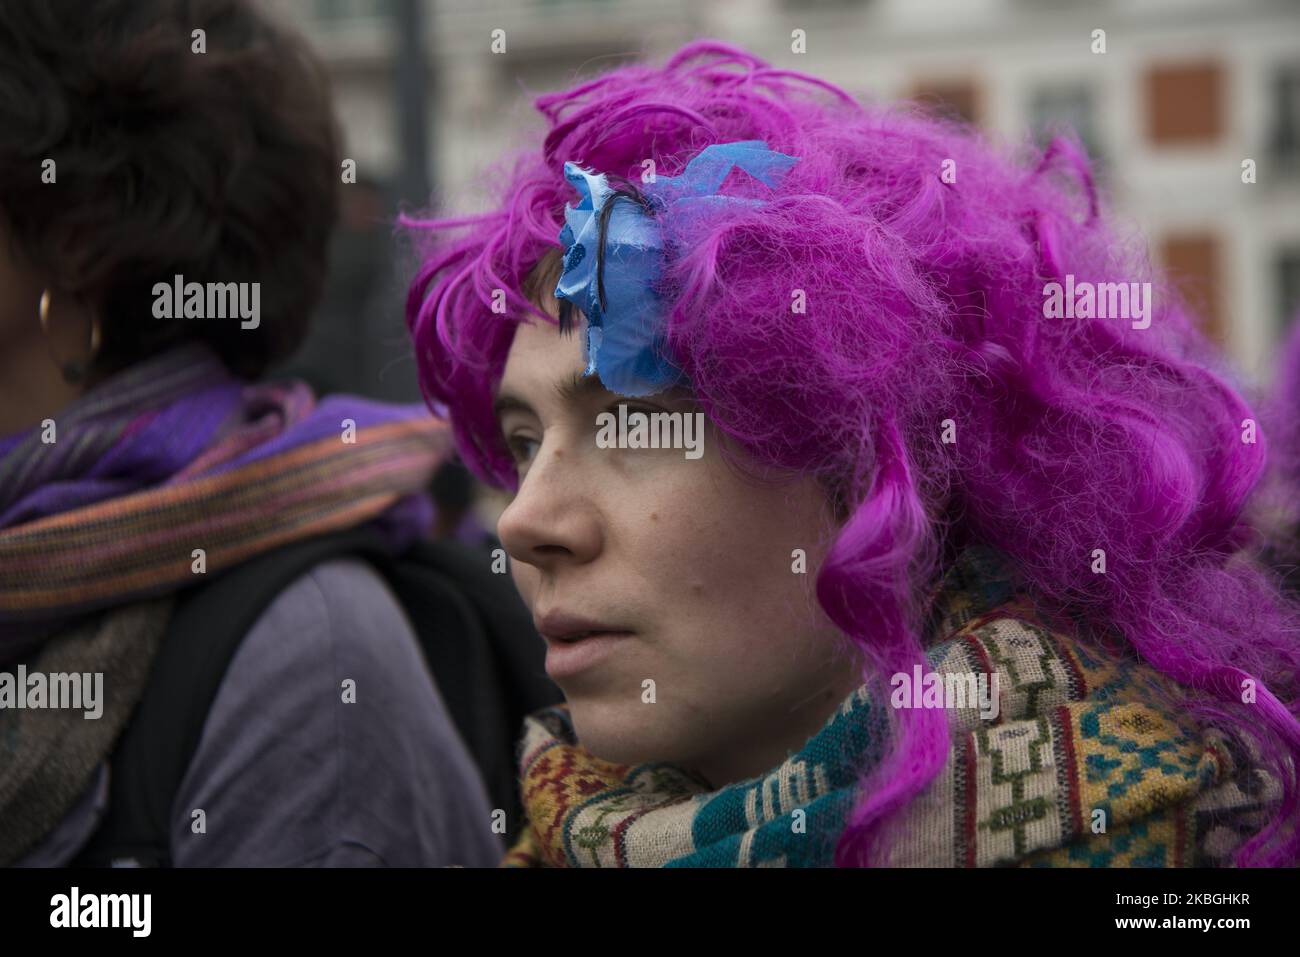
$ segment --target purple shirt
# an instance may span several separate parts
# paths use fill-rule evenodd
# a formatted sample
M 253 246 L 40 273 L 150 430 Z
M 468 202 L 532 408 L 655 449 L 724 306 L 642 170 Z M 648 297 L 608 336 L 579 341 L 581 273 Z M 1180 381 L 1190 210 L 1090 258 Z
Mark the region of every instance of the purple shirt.
M 223 680 L 172 809 L 171 852 L 175 866 L 496 866 L 504 853 L 503 837 L 492 832 L 492 810 L 482 780 L 432 681 L 408 620 L 381 575 L 359 559 L 325 561 L 298 579 L 272 602 L 242 642 Z M 28 866 L 60 866 L 72 859 L 97 827 L 106 806 L 110 768 L 105 764 L 77 805 L 21 864 Z M 192 833 L 193 810 L 205 811 L 206 833 Z M 343 702 L 345 679 L 355 681 L 355 703 Z

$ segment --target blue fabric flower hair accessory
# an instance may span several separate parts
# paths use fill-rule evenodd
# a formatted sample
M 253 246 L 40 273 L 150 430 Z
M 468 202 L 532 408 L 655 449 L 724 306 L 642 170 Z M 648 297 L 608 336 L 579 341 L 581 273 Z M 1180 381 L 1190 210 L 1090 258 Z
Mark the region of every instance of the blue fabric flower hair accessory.
M 798 159 L 769 149 L 764 141 L 752 140 L 707 146 L 675 177 L 659 176 L 641 190 L 651 209 L 610 184 L 605 174 L 595 173 L 566 161 L 563 174 L 581 196 L 577 206 L 565 206 L 565 225 L 558 236 L 565 249 L 563 268 L 554 296 L 572 303 L 587 316 L 586 375 L 598 374 L 606 389 L 624 396 L 644 396 L 661 392 L 682 382 L 684 375 L 666 355 L 664 304 L 655 289 L 665 253 L 661 220 L 714 213 L 721 204 L 761 205 L 761 201 L 716 194 L 730 171 L 736 166 L 774 189 Z M 607 218 L 604 247 L 600 248 L 601 217 Z

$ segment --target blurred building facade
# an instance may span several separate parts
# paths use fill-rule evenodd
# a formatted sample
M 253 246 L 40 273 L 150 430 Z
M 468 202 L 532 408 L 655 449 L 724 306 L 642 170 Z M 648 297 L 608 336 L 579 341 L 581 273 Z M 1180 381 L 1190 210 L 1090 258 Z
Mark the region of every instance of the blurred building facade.
M 689 38 L 714 37 L 740 44 L 775 64 L 825 77 L 870 100 L 913 99 L 962 116 L 1003 138 L 1043 137 L 1062 123 L 1076 129 L 1096 160 L 1100 182 L 1120 212 L 1148 235 L 1153 259 L 1167 266 L 1246 375 L 1265 379 L 1285 325 L 1300 308 L 1300 0 L 1102 0 L 1090 4 L 1036 0 L 513 0 L 263 0 L 313 41 L 330 67 L 349 156 L 376 192 L 351 204 L 357 225 L 379 204 L 389 219 L 397 203 L 464 213 L 492 201 L 490 166 L 527 131 L 541 129 L 530 98 L 641 54 L 660 60 Z M 414 364 L 401 338 L 401 263 L 373 290 L 357 292 L 341 311 L 354 328 L 332 327 L 326 352 L 354 342 L 350 360 L 366 382 L 346 386 L 386 397 L 414 396 Z M 394 195 L 393 184 L 411 181 L 402 116 L 396 62 L 402 45 L 403 3 L 419 7 L 426 95 L 428 197 Z M 378 391 L 364 388 L 378 369 L 387 383 Z M 387 226 L 371 232 L 374 243 L 390 242 Z M 1245 161 L 1253 161 L 1255 183 L 1242 182 Z M 397 247 L 385 247 L 377 258 L 393 264 Z

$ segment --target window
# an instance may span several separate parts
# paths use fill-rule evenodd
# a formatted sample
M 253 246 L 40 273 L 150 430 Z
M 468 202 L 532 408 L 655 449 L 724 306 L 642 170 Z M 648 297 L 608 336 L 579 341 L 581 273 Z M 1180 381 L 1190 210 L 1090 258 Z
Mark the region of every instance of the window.
M 1278 330 L 1284 335 L 1300 311 L 1300 246 L 1280 250 L 1275 260 L 1276 301 L 1278 310 L 1276 318 Z
M 324 21 L 337 21 L 353 19 L 390 19 L 393 11 L 393 0 L 315 0 L 315 10 L 317 18 Z
M 865 5 L 868 0 L 780 0 L 781 6 L 794 12 L 803 13 L 811 11 L 824 10 L 841 12 L 846 8 Z
M 1082 141 L 1095 165 L 1101 167 L 1103 155 L 1100 139 L 1096 126 L 1096 106 L 1093 91 L 1085 84 L 1077 84 L 1041 88 L 1032 95 L 1029 108 L 1030 127 L 1041 146 L 1045 145 L 1055 135 L 1068 130 L 1074 131 Z
M 1201 325 L 1202 331 L 1221 344 L 1225 342 L 1220 292 L 1221 264 L 1219 237 L 1211 233 L 1185 233 L 1166 236 L 1161 246 L 1161 261 L 1171 280 Z
M 915 101 L 921 106 L 937 115 L 966 122 L 975 125 L 980 121 L 980 99 L 977 87 L 973 80 L 953 79 L 951 80 L 921 81 L 914 84 L 909 98 Z
M 1158 66 L 1148 68 L 1146 79 L 1146 117 L 1148 140 L 1157 146 L 1212 145 L 1220 139 L 1224 130 L 1224 77 L 1222 67 L 1216 62 L 1207 62 Z
M 1273 77 L 1273 116 L 1270 143 L 1278 171 L 1282 172 L 1300 165 L 1300 62 L 1280 68 Z

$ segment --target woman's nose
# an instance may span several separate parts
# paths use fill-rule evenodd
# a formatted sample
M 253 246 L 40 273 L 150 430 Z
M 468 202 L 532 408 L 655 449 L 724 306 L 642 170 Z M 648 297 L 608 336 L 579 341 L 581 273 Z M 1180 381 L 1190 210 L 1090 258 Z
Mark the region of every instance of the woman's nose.
M 572 450 L 543 442 L 523 478 L 514 498 L 500 515 L 497 532 L 501 543 L 511 558 L 551 573 L 564 563 L 580 564 L 592 560 L 600 549 L 602 530 L 589 474 L 585 476 Z

